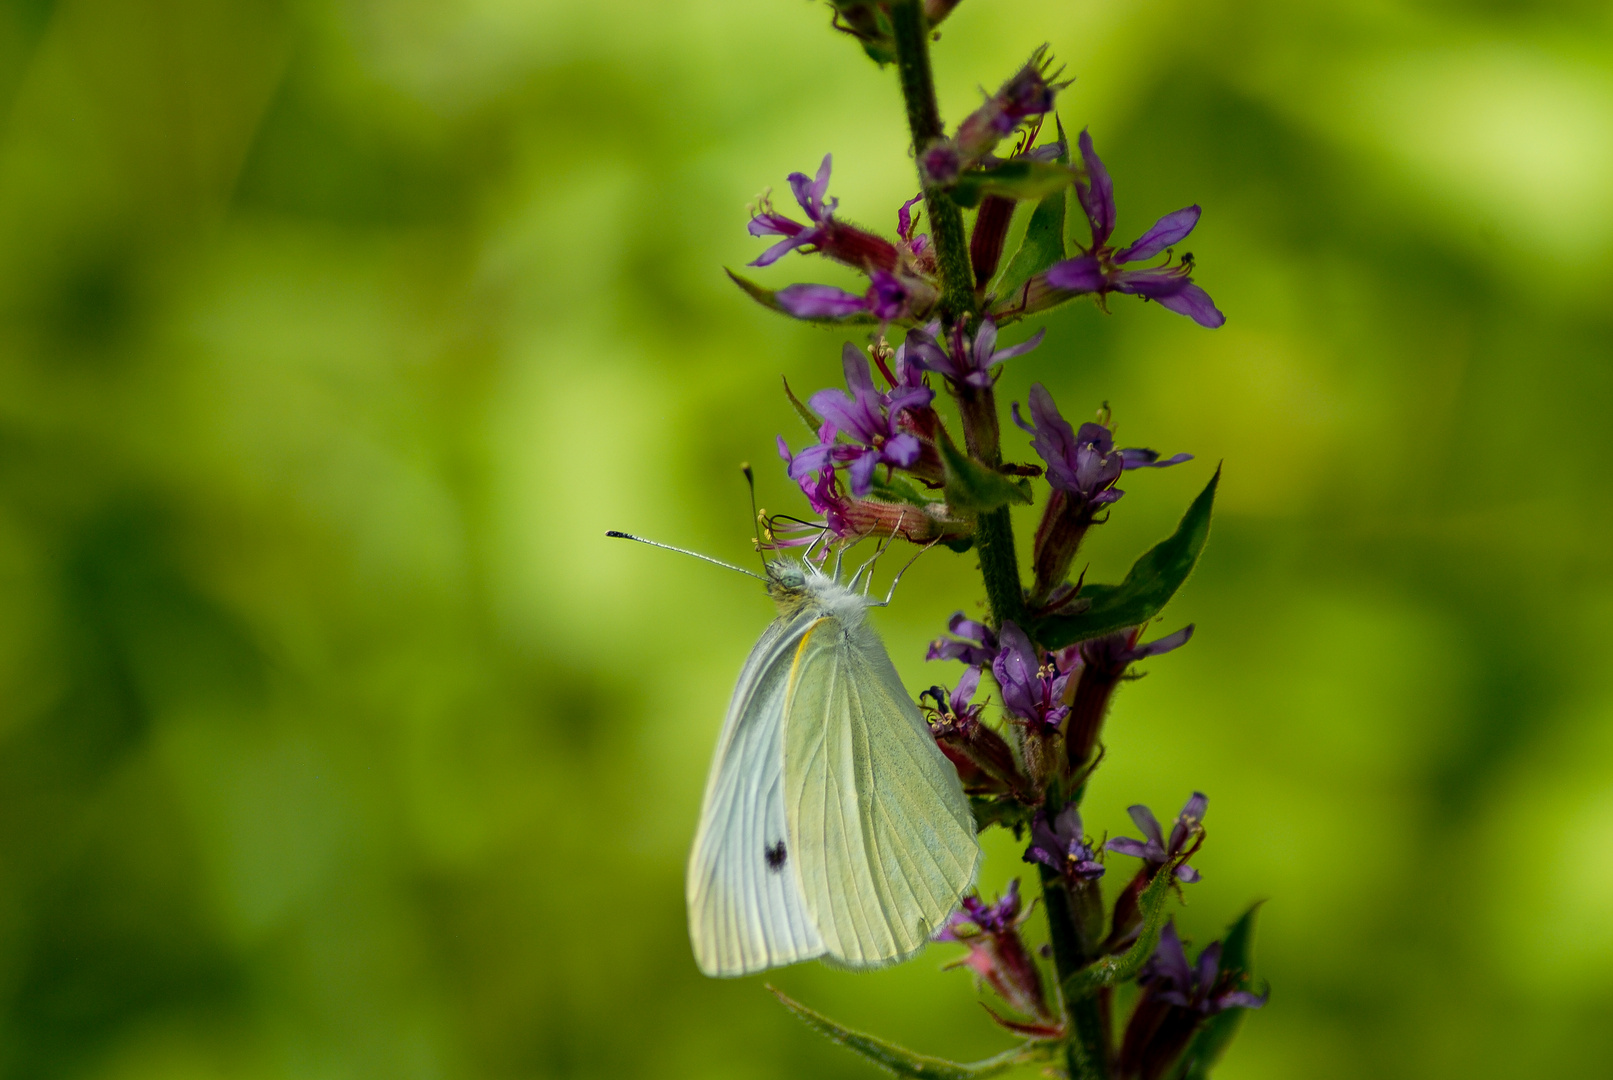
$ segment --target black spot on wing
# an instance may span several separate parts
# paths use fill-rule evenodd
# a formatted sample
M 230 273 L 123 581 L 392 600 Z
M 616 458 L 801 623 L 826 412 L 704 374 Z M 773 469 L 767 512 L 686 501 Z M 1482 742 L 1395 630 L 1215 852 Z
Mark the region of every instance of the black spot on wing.
M 776 844 L 764 848 L 764 854 L 768 868 L 772 872 L 780 872 L 785 864 L 787 856 L 785 841 L 781 838 Z

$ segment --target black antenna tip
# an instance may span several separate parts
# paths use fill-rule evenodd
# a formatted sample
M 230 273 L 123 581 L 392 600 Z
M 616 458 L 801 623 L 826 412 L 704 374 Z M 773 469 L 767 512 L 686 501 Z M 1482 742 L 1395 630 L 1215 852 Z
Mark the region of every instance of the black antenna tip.
M 627 533 L 615 530 L 608 530 L 605 535 L 610 538 L 638 539 Z
M 751 466 L 749 462 L 742 462 L 740 467 L 743 474 L 749 482 L 753 482 L 754 477 Z

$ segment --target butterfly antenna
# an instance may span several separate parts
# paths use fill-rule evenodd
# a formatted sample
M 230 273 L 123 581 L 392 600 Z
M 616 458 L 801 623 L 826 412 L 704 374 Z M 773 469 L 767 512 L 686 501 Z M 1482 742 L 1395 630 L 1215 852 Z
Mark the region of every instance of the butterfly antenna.
M 891 604 L 896 588 L 906 571 L 914 565 L 920 557 L 941 541 L 939 537 L 926 545 L 909 560 L 895 576 L 888 591 L 886 598 L 881 602 L 869 606 L 887 607 Z
M 765 582 L 770 579 L 751 571 L 700 553 L 676 547 L 616 530 L 609 530 L 605 535 L 610 538 L 617 538 L 630 540 L 665 550 L 693 557 L 724 568 L 744 574 Z
M 753 545 L 761 560 L 765 575 L 770 573 L 762 542 L 764 537 L 770 538 L 769 528 L 757 506 L 753 469 L 748 462 L 742 462 L 740 467 L 748 486 L 752 513 L 752 522 L 759 534 L 753 538 Z

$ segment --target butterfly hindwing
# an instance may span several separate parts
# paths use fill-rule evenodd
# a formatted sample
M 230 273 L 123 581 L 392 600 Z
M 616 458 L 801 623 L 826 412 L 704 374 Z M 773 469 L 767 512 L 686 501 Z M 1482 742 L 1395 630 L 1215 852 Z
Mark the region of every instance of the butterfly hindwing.
M 862 619 L 848 620 L 820 613 L 798 644 L 784 704 L 784 793 L 790 848 L 798 854 L 796 866 L 806 910 L 831 961 L 858 968 L 883 966 L 914 956 L 946 919 L 975 880 L 980 854 L 972 816 L 954 769 L 941 754 L 873 630 Z
M 822 955 L 826 947 L 807 914 L 795 866 L 798 850 L 787 832 L 783 777 L 784 701 L 798 641 L 814 616 L 806 611 L 775 620 L 754 648 L 740 676 L 719 740 L 708 782 L 686 882 L 690 936 L 698 964 L 706 975 L 737 976 Z

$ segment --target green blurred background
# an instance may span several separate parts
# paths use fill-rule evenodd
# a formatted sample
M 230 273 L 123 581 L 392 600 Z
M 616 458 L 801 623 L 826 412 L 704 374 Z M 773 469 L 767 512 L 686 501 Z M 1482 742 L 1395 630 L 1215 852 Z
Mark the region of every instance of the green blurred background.
M 0 1075 L 7 1077 L 868 1077 L 873 1070 L 794 1024 L 755 980 L 700 978 L 684 940 L 681 873 L 710 750 L 738 664 L 771 613 L 754 581 L 601 536 L 620 527 L 743 561 L 749 513 L 735 463 L 756 460 L 765 507 L 803 512 L 774 463 L 774 433 L 806 438 L 778 390 L 781 371 L 804 393 L 837 381 L 839 338 L 756 308 L 722 277 L 762 248 L 744 232 L 746 201 L 832 150 L 842 214 L 885 230 L 914 186 L 895 87 L 806 0 L 600 0 L 8 0 L 0 10 Z M 1613 1055 L 1613 478 L 1613 18 L 1604 2 L 964 1 L 935 49 L 944 115 L 954 122 L 1044 39 L 1078 79 L 1061 104 L 1066 124 L 1090 126 L 1116 180 L 1122 241 L 1189 201 L 1206 207 L 1191 246 L 1229 324 L 1216 333 L 1130 300 L 1054 312 L 1043 349 L 1007 366 L 1005 400 L 1044 380 L 1070 416 L 1112 402 L 1123 442 L 1198 454 L 1192 465 L 1142 476 L 1090 547 L 1093 577 L 1113 580 L 1225 461 L 1220 515 L 1203 563 L 1160 629 L 1196 621 L 1199 636 L 1119 695 L 1087 818 L 1092 832 L 1126 832 L 1129 802 L 1172 814 L 1195 786 L 1210 793 L 1210 840 L 1180 925 L 1201 943 L 1264 897 L 1258 968 L 1274 987 L 1221 1077 L 1589 1077 Z M 939 946 L 900 969 L 859 977 L 809 965 L 774 973 L 776 984 L 835 1017 L 935 1054 L 984 1055 L 1005 1045 Z M 912 688 L 956 677 L 920 659 L 949 612 L 978 602 L 971 559 L 934 552 L 877 621 Z M 988 892 L 1024 869 L 1001 833 L 989 842 Z M 762 280 L 845 280 L 793 255 Z

